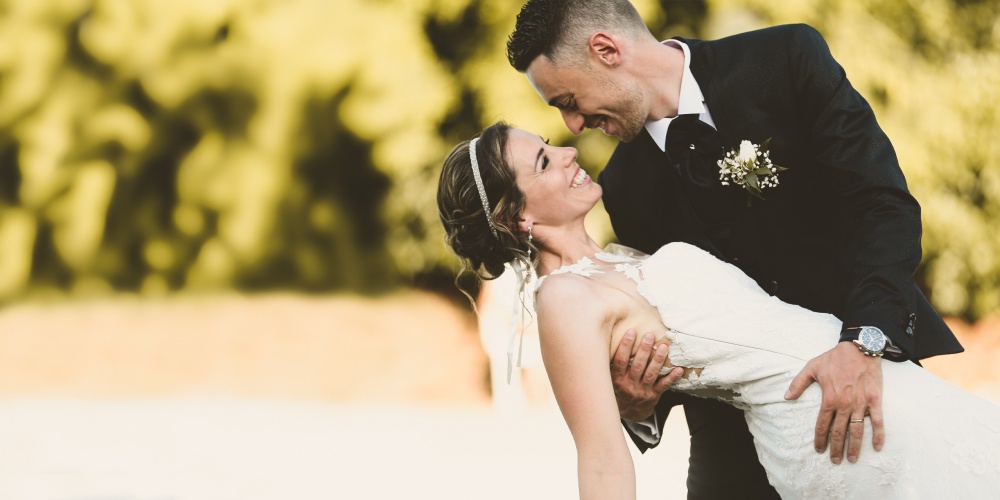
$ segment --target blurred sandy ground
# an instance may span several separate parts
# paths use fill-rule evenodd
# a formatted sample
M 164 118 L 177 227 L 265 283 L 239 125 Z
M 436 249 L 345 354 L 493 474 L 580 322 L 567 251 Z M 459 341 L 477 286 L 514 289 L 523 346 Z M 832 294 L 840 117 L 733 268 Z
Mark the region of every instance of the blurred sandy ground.
M 575 448 L 546 388 L 538 389 L 520 411 L 496 411 L 490 403 L 487 359 L 472 316 L 437 296 L 410 292 L 377 299 L 289 295 L 184 297 L 153 301 L 124 298 L 53 305 L 23 304 L 0 310 L 0 499 L 118 500 L 161 499 L 575 498 Z M 1000 369 L 994 361 L 1000 349 L 1000 320 L 994 319 L 972 326 L 953 324 L 969 352 L 926 362 L 928 368 L 968 389 L 998 401 Z M 688 443 L 682 417 L 671 417 L 664 445 L 644 456 L 635 454 L 641 498 L 683 498 Z
M 487 361 L 473 316 L 435 295 L 403 293 L 380 299 L 288 295 L 187 297 L 158 301 L 122 299 L 51 305 L 24 304 L 0 311 L 0 499 L 192 499 L 573 498 L 575 494 L 575 453 L 570 435 L 544 386 L 521 411 L 496 412 L 490 403 Z M 637 462 L 643 488 L 670 496 L 683 495 L 687 439 L 682 417 L 675 420 L 668 446 Z

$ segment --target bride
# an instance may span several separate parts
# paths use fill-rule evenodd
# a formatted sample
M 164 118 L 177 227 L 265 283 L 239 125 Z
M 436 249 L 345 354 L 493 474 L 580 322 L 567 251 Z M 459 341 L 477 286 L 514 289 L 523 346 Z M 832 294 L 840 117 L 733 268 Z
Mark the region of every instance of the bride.
M 661 354 L 670 349 L 664 372 L 683 373 L 672 389 L 722 401 L 743 410 L 767 478 L 783 498 L 993 498 L 1000 489 L 1000 407 L 958 389 L 912 363 L 882 361 L 884 396 L 882 412 L 850 423 L 872 433 L 871 419 L 885 419 L 887 439 L 878 453 L 868 441 L 857 462 L 835 465 L 813 449 L 814 420 L 821 403 L 821 390 L 814 384 L 797 400 L 784 400 L 785 389 L 807 361 L 826 351 L 839 337 L 842 322 L 832 315 L 813 312 L 770 296 L 742 271 L 687 243 L 669 243 L 649 257 L 616 245 L 602 250 L 586 232 L 583 218 L 603 194 L 576 162 L 576 150 L 552 146 L 537 136 L 499 122 L 486 129 L 480 137 L 456 146 L 443 164 L 438 193 L 438 207 L 450 247 L 462 260 L 464 269 L 486 279 L 500 275 L 506 263 L 533 265 L 539 276 L 535 300 L 542 355 L 557 400 L 577 447 L 579 488 L 583 499 L 635 498 L 634 471 L 621 428 L 608 364 L 627 330 L 663 332 L 654 344 Z

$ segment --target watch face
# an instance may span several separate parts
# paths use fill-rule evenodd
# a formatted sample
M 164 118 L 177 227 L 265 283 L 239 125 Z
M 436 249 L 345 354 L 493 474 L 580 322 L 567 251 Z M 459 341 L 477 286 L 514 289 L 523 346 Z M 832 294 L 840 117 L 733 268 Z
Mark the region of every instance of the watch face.
M 885 338 L 882 332 L 878 328 L 870 327 L 865 327 L 861 330 L 858 341 L 869 351 L 875 353 L 881 352 L 885 346 Z

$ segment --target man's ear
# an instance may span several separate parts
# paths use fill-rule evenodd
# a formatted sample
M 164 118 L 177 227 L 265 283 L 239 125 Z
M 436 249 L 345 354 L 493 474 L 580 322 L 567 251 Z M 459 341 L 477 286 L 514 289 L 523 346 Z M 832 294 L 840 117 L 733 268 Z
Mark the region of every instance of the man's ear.
M 602 32 L 596 32 L 588 40 L 588 48 L 590 56 L 596 59 L 600 64 L 614 68 L 620 66 L 623 61 L 621 49 L 622 48 L 618 41 L 609 34 Z

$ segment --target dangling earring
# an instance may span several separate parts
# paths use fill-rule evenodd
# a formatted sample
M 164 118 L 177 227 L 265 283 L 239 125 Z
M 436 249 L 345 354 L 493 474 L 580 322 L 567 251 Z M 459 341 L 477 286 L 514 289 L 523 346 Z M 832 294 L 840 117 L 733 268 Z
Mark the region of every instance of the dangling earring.
M 531 257 L 531 248 L 530 243 L 533 239 L 532 232 L 533 225 L 529 225 L 528 232 L 528 239 L 529 243 L 528 250 L 528 254 L 529 260 Z M 529 266 L 529 269 L 531 269 L 531 266 Z

